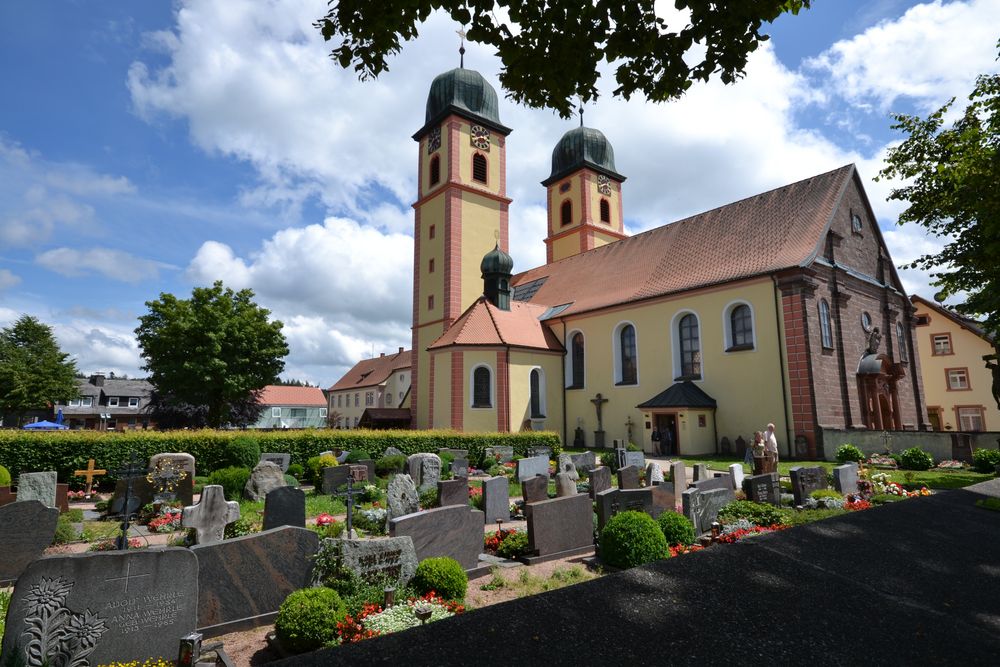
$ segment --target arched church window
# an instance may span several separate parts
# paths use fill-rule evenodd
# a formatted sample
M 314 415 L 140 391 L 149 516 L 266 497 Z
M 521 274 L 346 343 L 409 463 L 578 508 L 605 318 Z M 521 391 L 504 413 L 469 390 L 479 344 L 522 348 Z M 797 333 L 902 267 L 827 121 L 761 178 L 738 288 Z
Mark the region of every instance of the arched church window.
M 902 362 L 908 362 L 908 353 L 904 331 L 903 323 L 897 322 L 896 327 L 897 343 L 899 351 L 899 360 Z
M 824 348 L 833 349 L 832 330 L 830 308 L 827 301 L 824 299 L 820 301 L 819 307 L 820 323 L 821 343 Z
M 486 184 L 488 171 L 486 157 L 479 153 L 473 154 L 472 163 L 472 174 L 473 180 Z
M 602 222 L 610 224 L 611 220 L 610 207 L 608 200 L 602 198 L 600 202 L 600 218 Z
M 431 158 L 430 165 L 430 185 L 435 185 L 439 183 L 440 179 L 440 161 L 439 156 L 435 155 Z
M 751 347 L 753 343 L 752 318 L 750 307 L 745 304 L 740 304 L 733 308 L 730 313 L 731 339 L 731 347 Z
M 620 362 L 619 366 L 620 372 L 620 376 L 616 384 L 623 385 L 637 384 L 637 356 L 636 335 L 634 325 L 627 324 L 619 330 L 619 356 Z
M 572 204 L 570 200 L 566 200 L 561 203 L 560 215 L 561 225 L 569 225 L 572 221 Z
M 490 369 L 486 366 L 478 366 L 473 372 L 473 396 L 472 407 L 477 408 L 488 408 L 492 407 L 492 382 Z
M 571 361 L 571 377 L 570 388 L 582 388 L 584 385 L 584 338 L 582 333 L 578 332 L 572 336 L 570 345 Z
M 532 418 L 545 418 L 544 384 L 544 380 L 541 369 L 536 368 L 531 370 L 529 379 L 530 383 L 530 410 Z
M 679 326 L 679 343 L 681 367 L 681 375 L 688 379 L 701 379 L 701 359 L 700 350 L 699 327 L 697 316 L 691 312 L 680 319 Z

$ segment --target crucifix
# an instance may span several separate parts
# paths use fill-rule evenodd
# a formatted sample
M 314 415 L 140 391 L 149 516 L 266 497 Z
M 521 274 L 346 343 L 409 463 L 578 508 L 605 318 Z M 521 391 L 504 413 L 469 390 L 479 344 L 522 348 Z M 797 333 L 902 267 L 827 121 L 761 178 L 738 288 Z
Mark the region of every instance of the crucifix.
M 351 466 L 350 472 L 347 478 L 346 490 L 335 494 L 337 496 L 345 497 L 346 507 L 347 507 L 346 522 L 347 539 L 353 539 L 356 537 L 353 530 L 353 521 L 354 497 L 360 495 L 364 492 L 362 488 L 353 488 L 353 482 L 367 481 L 367 469 L 363 466 Z
M 114 581 L 123 580 L 125 584 L 123 592 L 127 593 L 128 591 L 129 580 L 137 578 L 151 576 L 150 573 L 132 575 L 130 571 L 131 569 L 131 560 L 128 560 L 126 564 L 126 572 L 124 576 L 120 577 L 116 577 L 106 578 L 105 581 Z
M 627 428 L 628 442 L 631 443 L 632 441 L 632 430 L 634 423 L 631 418 L 630 414 L 627 419 L 625 424 Z
M 464 47 L 464 40 L 467 34 L 463 27 L 455 33 L 460 37 L 461 41 L 460 50 L 459 49 L 460 57 L 460 68 L 464 68 L 464 54 L 466 51 Z
M 105 475 L 107 471 L 103 469 L 95 469 L 95 461 L 92 457 L 88 462 L 87 468 L 84 470 L 78 470 L 74 471 L 74 475 L 81 476 L 86 479 L 86 483 L 85 498 L 90 499 L 92 492 L 93 481 L 94 477 Z
M 134 451 L 130 457 L 129 463 L 123 468 L 114 472 L 121 479 L 126 479 L 125 493 L 123 498 L 121 534 L 116 541 L 117 550 L 128 550 L 128 533 L 130 521 L 134 510 L 129 506 L 132 498 L 132 490 L 133 480 L 146 475 L 147 469 L 143 460 Z
M 609 401 L 609 399 L 603 398 L 601 393 L 598 393 L 594 399 L 590 401 L 595 405 L 599 431 L 603 431 L 602 406 Z

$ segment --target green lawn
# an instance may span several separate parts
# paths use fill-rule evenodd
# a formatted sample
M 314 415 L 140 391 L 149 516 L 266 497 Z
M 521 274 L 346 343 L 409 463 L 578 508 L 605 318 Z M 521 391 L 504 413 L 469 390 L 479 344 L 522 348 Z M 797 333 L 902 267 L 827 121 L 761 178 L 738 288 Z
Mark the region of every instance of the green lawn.
M 337 498 L 314 491 L 306 491 L 306 518 L 314 518 L 320 514 L 326 513 L 333 515 L 346 514 L 346 506 L 341 498 Z M 241 500 L 240 505 L 241 517 L 247 518 L 261 516 L 264 508 L 264 501 L 257 501 Z

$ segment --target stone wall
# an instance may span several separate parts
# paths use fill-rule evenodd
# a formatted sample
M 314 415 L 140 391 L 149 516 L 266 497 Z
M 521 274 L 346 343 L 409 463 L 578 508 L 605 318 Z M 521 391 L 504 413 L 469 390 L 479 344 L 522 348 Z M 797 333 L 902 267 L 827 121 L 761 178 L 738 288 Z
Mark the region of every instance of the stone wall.
M 932 455 L 936 462 L 957 457 L 952 443 L 957 439 L 967 438 L 972 449 L 997 449 L 1000 432 L 957 433 L 941 432 L 892 431 L 889 445 L 893 453 L 899 453 L 908 448 L 917 447 Z M 835 460 L 837 447 L 848 442 L 858 447 L 866 454 L 879 453 L 884 452 L 886 444 L 883 440 L 883 432 L 875 431 L 828 429 L 821 429 L 826 460 Z

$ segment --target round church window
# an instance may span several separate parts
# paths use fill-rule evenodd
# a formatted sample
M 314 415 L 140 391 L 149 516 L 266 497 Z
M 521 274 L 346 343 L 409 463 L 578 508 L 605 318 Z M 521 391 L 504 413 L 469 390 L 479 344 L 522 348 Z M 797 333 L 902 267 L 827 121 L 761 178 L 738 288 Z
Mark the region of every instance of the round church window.
M 863 328 L 866 332 L 870 332 L 872 328 L 872 319 L 871 315 L 867 312 L 863 312 L 861 316 L 861 323 Z

